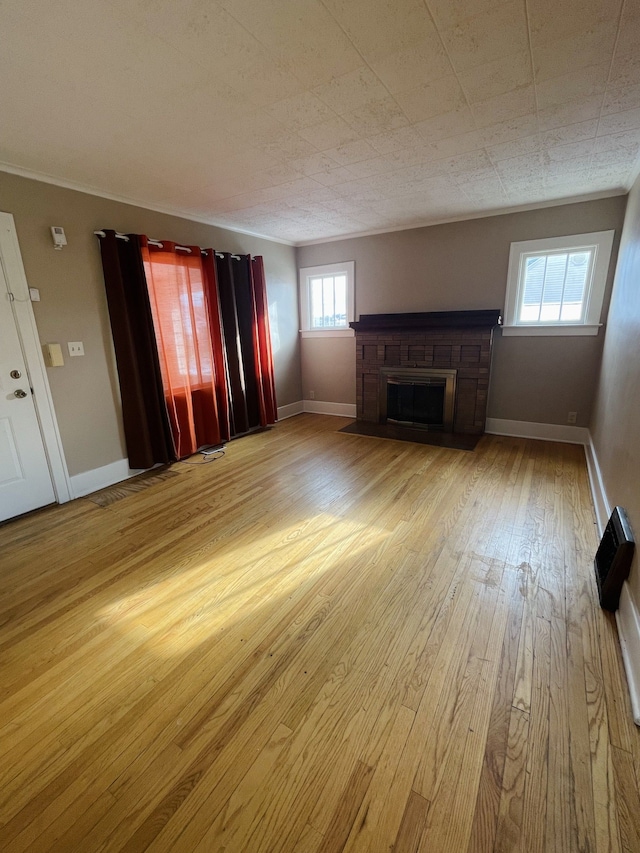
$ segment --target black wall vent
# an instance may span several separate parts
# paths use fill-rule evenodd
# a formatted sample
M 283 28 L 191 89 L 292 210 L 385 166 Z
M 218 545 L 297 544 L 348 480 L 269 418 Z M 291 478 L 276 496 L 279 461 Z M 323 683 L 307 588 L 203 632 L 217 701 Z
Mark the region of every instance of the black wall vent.
M 635 542 L 631 529 L 624 510 L 616 505 L 606 527 L 596 554 L 594 563 L 601 607 L 612 612 L 618 609 L 622 585 L 629 575 Z

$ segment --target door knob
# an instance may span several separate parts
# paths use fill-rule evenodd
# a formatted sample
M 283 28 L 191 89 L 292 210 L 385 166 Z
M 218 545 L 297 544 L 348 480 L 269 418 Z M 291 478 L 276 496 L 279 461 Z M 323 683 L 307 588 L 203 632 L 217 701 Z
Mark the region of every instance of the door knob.
M 11 378 L 15 379 L 19 379 L 21 377 L 21 373 L 20 371 L 16 369 L 17 370 L 12 370 L 10 373 Z
M 21 389 L 17 389 L 14 393 L 15 397 L 20 398 L 24 398 L 27 396 L 27 392 Z

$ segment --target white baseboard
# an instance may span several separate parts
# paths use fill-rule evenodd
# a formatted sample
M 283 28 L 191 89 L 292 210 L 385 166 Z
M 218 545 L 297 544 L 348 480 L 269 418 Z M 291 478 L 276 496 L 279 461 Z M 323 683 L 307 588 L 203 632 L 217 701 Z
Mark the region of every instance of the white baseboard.
M 596 515 L 597 524 L 599 535 L 602 536 L 612 510 L 611 505 L 607 496 L 600 468 L 591 436 L 589 434 L 589 440 L 585 447 L 585 451 L 590 487 L 591 493 Z
M 492 434 L 543 440 L 585 445 L 589 443 L 589 432 L 587 428 L 567 425 L 550 424 L 493 418 L 487 418 L 485 432 Z
M 640 727 L 640 616 L 636 607 L 627 582 L 624 582 L 618 610 L 616 612 L 616 619 L 622 654 L 627 680 L 634 721 L 636 725 Z
M 277 413 L 278 421 L 303 413 L 304 410 L 303 401 L 296 401 L 296 402 L 279 407 L 278 406 Z
M 73 498 L 79 498 L 127 479 L 141 473 L 144 469 L 129 469 L 128 459 L 121 459 L 107 465 L 78 474 L 70 477 L 71 494 Z M 351 417 L 356 417 L 356 404 L 327 403 L 315 401 L 298 401 L 278 408 L 278 420 L 282 420 L 304 412 L 310 412 Z
M 345 417 L 356 418 L 357 411 L 356 404 L 339 403 L 314 400 L 303 400 L 304 412 L 332 415 Z
M 618 609 L 615 615 L 634 721 L 640 727 L 640 617 L 628 584 L 624 582 Z M 613 507 L 608 500 L 600 467 L 591 435 L 585 449 L 591 494 L 595 509 L 599 535 L 602 536 Z
M 78 474 L 70 477 L 71 490 L 74 498 L 82 497 L 141 473 L 143 469 L 129 469 L 128 459 L 121 459 L 107 465 Z

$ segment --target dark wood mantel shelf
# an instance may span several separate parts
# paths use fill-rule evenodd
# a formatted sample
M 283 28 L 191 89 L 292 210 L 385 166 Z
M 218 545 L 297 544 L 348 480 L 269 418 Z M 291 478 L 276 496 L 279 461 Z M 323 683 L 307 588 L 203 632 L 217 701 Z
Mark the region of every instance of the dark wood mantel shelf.
M 466 328 L 493 327 L 502 324 L 501 312 L 498 308 L 489 310 L 478 310 L 431 312 L 376 314 L 361 315 L 358 321 L 349 323 L 350 327 L 359 332 L 371 332 L 381 329 L 411 330 L 441 328 Z

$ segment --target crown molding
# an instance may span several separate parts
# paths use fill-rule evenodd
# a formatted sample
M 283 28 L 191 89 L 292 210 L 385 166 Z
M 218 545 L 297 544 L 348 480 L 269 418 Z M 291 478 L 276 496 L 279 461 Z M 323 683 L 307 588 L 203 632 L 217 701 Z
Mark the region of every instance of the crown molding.
M 295 247 L 295 242 L 235 227 L 222 223 L 210 218 L 194 216 L 178 208 L 149 203 L 143 200 L 122 196 L 76 182 L 59 178 L 46 173 L 42 173 L 0 161 L 0 171 L 78 192 L 137 207 L 203 224 L 213 226 L 231 232 L 249 236 L 288 246 Z
M 180 208 L 149 203 L 142 199 L 131 198 L 108 192 L 97 188 L 0 161 L 0 171 L 90 195 L 215 227 L 234 233 L 241 234 L 297 248 L 364 237 L 423 228 L 544 208 L 579 203 L 628 194 L 630 188 L 604 191 L 528 204 L 468 213 L 448 218 L 426 220 L 408 225 L 395 226 L 348 233 L 305 241 L 288 240 L 228 225 L 211 218 L 191 215 Z
M 370 236 L 410 230 L 417 230 L 422 228 L 497 216 L 505 215 L 533 210 L 579 203 L 601 199 L 627 195 L 629 191 L 628 189 L 616 189 L 557 199 L 504 208 L 497 208 L 485 211 L 474 212 L 450 218 L 427 220 L 414 224 L 362 231 L 305 241 L 300 241 L 292 244 L 297 248 Z

